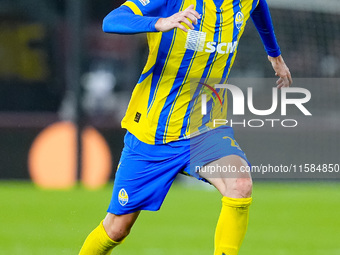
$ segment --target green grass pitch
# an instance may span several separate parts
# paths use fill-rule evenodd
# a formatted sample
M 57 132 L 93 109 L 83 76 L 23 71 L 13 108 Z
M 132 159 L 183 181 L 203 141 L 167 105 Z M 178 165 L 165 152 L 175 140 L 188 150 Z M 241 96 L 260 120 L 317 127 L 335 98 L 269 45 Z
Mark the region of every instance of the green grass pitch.
M 249 228 L 239 255 L 340 255 L 340 183 L 264 183 L 255 181 Z M 79 249 L 87 235 L 99 222 L 104 216 L 111 194 L 111 185 L 96 191 L 90 191 L 80 187 L 65 191 L 45 191 L 37 188 L 30 183 L 7 182 L 1 181 L 0 186 L 0 254 L 13 255 L 35 255 L 78 254 Z M 170 191 L 160 212 L 142 212 L 131 233 L 125 243 L 115 249 L 113 254 L 122 255 L 206 255 L 213 254 L 213 240 L 214 230 L 221 206 L 220 195 L 215 191 L 198 187 L 192 188 L 187 188 L 182 185 L 175 184 Z

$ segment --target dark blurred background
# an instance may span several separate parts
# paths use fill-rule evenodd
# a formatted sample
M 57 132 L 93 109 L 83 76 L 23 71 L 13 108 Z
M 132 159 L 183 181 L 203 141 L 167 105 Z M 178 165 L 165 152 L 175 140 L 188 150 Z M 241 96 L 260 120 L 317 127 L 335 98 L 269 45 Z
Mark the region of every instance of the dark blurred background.
M 23 179 L 29 178 L 27 167 L 27 155 L 34 138 L 47 126 L 59 120 L 70 120 L 74 114 L 73 104 L 74 96 L 67 81 L 69 45 L 69 41 L 73 32 L 67 17 L 72 17 L 67 0 L 0 0 L 0 178 Z M 340 163 L 339 132 L 339 104 L 340 52 L 340 4 L 339 0 L 327 1 L 318 0 L 302 1 L 268 0 L 271 10 L 276 33 L 286 62 L 295 78 L 325 78 L 317 81 L 313 85 L 307 84 L 302 79 L 296 86 L 309 88 L 312 93 L 312 100 L 308 106 L 313 115 L 311 119 L 303 119 L 303 127 L 292 130 L 274 130 L 270 128 L 251 130 L 236 129 L 237 139 L 246 152 L 250 160 L 256 164 L 264 162 L 278 162 L 286 164 L 291 162 L 320 163 Z M 102 18 L 125 1 L 109 0 L 82 0 L 83 7 L 81 33 L 82 46 L 80 90 L 81 96 L 82 118 L 86 124 L 96 127 L 105 137 L 110 147 L 114 160 L 113 169 L 115 169 L 120 156 L 125 131 L 120 128 L 120 122 L 128 103 L 131 92 L 137 81 L 146 59 L 148 51 L 145 35 L 116 35 L 103 33 L 101 29 Z M 232 77 L 273 77 L 273 71 L 268 61 L 260 39 L 251 21 L 250 21 L 242 38 L 237 59 L 232 71 Z M 257 93 L 263 96 L 269 87 L 259 87 Z M 266 144 L 258 146 L 265 138 Z

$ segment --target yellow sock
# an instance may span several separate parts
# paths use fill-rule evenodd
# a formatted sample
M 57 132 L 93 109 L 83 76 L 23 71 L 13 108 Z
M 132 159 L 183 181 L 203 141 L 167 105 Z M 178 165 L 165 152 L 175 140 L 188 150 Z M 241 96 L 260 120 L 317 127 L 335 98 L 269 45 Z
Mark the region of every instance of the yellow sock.
M 234 198 L 222 197 L 222 208 L 219 219 L 217 225 L 215 235 L 215 250 L 214 255 L 237 255 L 240 248 L 247 229 L 248 224 L 249 212 L 249 207 L 252 201 L 252 198 Z
M 111 253 L 112 249 L 121 243 L 122 242 L 116 242 L 111 239 L 110 238 L 107 234 L 105 230 L 103 225 L 103 221 L 102 221 L 99 226 L 94 229 L 88 236 L 85 241 L 80 251 L 79 255 L 107 255 Z

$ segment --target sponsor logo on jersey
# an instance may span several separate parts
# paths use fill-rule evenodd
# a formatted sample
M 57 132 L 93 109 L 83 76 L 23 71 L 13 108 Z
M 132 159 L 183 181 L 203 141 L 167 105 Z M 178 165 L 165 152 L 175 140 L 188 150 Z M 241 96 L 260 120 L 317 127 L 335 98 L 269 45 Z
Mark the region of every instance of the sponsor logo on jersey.
M 238 43 L 237 41 L 231 42 L 206 42 L 206 33 L 201 31 L 189 30 L 186 41 L 185 48 L 188 49 L 200 52 L 203 52 L 212 53 L 216 52 L 220 54 L 229 54 L 235 52 L 237 48 Z
M 151 2 L 148 0 L 139 0 L 140 3 L 144 6 L 145 6 Z
M 204 49 L 206 38 L 206 33 L 201 31 L 191 30 L 189 30 L 187 34 L 186 45 L 185 43 L 185 48 L 188 49 L 196 51 L 202 52 Z
M 129 199 L 128 194 L 124 188 L 122 188 L 119 192 L 118 196 L 118 200 L 121 205 L 124 206 L 127 204 Z
M 217 51 L 217 53 L 222 54 L 226 54 L 233 53 L 236 51 L 238 43 L 237 41 L 233 42 L 224 43 L 226 42 L 219 43 L 215 42 L 207 42 L 205 52 L 212 53 Z
M 238 30 L 240 30 L 242 28 L 244 21 L 244 15 L 240 10 L 235 16 L 235 24 Z

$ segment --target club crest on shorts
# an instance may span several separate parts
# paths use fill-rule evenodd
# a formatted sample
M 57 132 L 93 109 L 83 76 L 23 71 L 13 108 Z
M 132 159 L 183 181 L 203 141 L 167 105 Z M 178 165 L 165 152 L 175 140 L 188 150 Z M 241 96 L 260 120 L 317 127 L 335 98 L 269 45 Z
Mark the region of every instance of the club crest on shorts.
M 118 200 L 121 205 L 124 206 L 127 204 L 129 199 L 128 194 L 124 188 L 122 188 L 119 192 L 118 196 Z
M 235 24 L 238 30 L 240 30 L 241 29 L 244 22 L 244 14 L 240 11 L 236 14 L 235 19 Z

